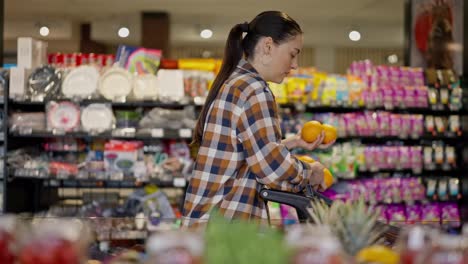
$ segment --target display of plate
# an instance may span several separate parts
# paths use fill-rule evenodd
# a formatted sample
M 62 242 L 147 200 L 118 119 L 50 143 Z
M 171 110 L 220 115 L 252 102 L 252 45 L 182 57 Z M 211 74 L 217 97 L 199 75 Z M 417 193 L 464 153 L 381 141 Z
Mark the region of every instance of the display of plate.
M 79 107 L 75 104 L 71 102 L 53 102 L 48 105 L 47 112 L 47 120 L 49 129 L 54 129 L 66 131 L 71 131 L 78 128 L 80 121 L 80 111 Z
M 84 108 L 81 115 L 81 120 L 82 126 L 85 131 L 92 132 L 96 132 L 100 133 L 112 129 L 114 118 L 112 110 L 110 107 L 104 104 L 91 104 Z
M 28 91 L 33 101 L 41 101 L 54 95 L 57 93 L 61 84 L 62 74 L 60 71 L 50 66 L 44 66 L 34 70 L 32 74 L 29 76 L 28 83 Z
M 135 99 L 141 100 L 146 99 L 156 99 L 158 95 L 158 91 L 157 80 L 156 76 L 151 74 L 146 74 L 144 75 L 140 75 L 135 77 L 134 79 L 133 88 L 133 92 Z
M 85 98 L 90 96 L 94 94 L 97 90 L 98 83 L 99 79 L 99 73 L 96 67 L 91 66 L 83 65 L 85 66 L 80 66 L 70 71 L 70 72 L 65 78 L 62 85 L 62 92 L 66 97 L 71 98 L 77 97 L 80 98 Z
M 117 67 L 113 67 L 108 70 L 100 77 L 99 82 L 99 91 L 106 99 L 111 100 L 115 100 L 120 98 L 124 98 L 129 95 L 132 89 L 132 76 L 127 70 Z

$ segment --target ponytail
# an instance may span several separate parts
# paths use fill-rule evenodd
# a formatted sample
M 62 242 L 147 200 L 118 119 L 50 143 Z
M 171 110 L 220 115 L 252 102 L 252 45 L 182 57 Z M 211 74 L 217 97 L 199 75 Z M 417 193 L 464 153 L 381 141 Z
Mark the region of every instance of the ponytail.
M 255 47 L 261 37 L 271 37 L 275 43 L 279 44 L 288 40 L 292 37 L 302 33 L 300 26 L 293 19 L 283 12 L 277 11 L 265 11 L 256 16 L 250 23 L 244 23 L 235 25 L 230 32 L 226 43 L 223 61 L 219 74 L 216 77 L 210 90 L 195 127 L 192 143 L 190 144 L 192 158 L 196 157 L 203 136 L 204 128 L 209 108 L 217 96 L 225 81 L 230 77 L 237 65 L 244 55 L 249 59 L 255 57 Z M 247 33 L 244 39 L 242 35 L 244 32 Z
M 204 126 L 210 106 L 217 96 L 224 83 L 230 76 L 243 56 L 242 38 L 242 34 L 247 31 L 246 28 L 247 23 L 242 24 L 238 24 L 233 27 L 230 32 L 226 43 L 222 65 L 218 74 L 216 77 L 210 90 L 195 127 L 195 130 L 192 141 L 190 145 L 192 149 L 192 157 L 197 154 L 203 136 Z

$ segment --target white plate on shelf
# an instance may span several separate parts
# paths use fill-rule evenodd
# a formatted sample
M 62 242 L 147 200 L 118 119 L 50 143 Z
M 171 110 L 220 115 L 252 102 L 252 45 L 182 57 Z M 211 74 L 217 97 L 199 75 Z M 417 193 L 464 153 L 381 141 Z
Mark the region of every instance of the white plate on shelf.
M 62 93 L 68 98 L 72 98 L 76 97 L 81 98 L 85 98 L 90 96 L 94 94 L 97 90 L 99 78 L 99 74 L 98 69 L 92 66 L 88 66 L 84 65 L 71 70 L 66 76 L 62 85 Z
M 135 98 L 135 99 L 139 100 L 150 99 L 156 99 L 158 95 L 158 90 L 157 81 L 158 81 L 155 75 L 149 74 L 144 74 L 146 75 L 141 75 L 134 77 L 133 90 L 133 94 Z
M 61 102 L 57 103 L 53 103 L 48 106 L 47 113 L 48 129 L 56 129 L 66 131 L 71 131 L 79 127 L 80 119 L 80 111 L 79 107 L 75 104 L 71 102 Z
M 96 132 L 100 133 L 112 129 L 114 117 L 113 114 L 112 109 L 108 106 L 104 104 L 91 104 L 83 109 L 81 116 L 81 121 L 83 129 L 88 132 Z
M 109 69 L 100 77 L 98 89 L 101 94 L 105 98 L 109 100 L 113 100 L 122 98 L 126 98 L 131 92 L 132 88 L 132 76 L 127 70 L 117 67 L 113 67 Z

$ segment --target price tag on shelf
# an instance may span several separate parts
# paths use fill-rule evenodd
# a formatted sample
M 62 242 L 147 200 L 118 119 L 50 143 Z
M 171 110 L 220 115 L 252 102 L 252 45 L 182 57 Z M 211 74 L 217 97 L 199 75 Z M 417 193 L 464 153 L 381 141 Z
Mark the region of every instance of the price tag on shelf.
M 185 187 L 186 183 L 186 182 L 185 178 L 175 178 L 174 177 L 173 182 L 174 187 Z
M 163 138 L 164 136 L 164 130 L 160 128 L 156 128 L 158 129 L 151 129 L 151 137 L 156 138 Z
M 191 138 L 192 136 L 192 130 L 190 129 L 185 128 L 183 129 L 179 129 L 179 136 L 182 138 Z

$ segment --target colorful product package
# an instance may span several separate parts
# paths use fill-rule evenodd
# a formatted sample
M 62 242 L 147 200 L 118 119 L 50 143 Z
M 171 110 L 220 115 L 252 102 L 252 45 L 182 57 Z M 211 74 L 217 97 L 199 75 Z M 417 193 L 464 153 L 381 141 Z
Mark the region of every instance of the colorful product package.
M 431 204 L 426 204 L 422 206 L 422 215 L 421 219 L 423 224 L 425 224 L 438 227 L 440 225 L 441 215 L 441 209 L 439 204 L 437 203 L 429 203 Z
M 450 227 L 459 227 L 460 225 L 460 214 L 458 206 L 456 203 L 443 203 L 445 204 L 441 204 L 441 217 L 442 225 Z
M 406 223 L 409 224 L 417 224 L 421 223 L 422 219 L 422 209 L 420 205 L 412 204 L 414 205 L 406 205 Z
M 391 204 L 393 205 L 388 205 L 386 212 L 387 217 L 389 221 L 389 224 L 397 226 L 400 226 L 406 223 L 406 220 L 405 209 L 404 205 L 396 204 Z
M 162 50 L 153 49 L 149 49 L 141 47 L 137 47 L 124 45 L 119 45 L 116 56 L 116 61 L 119 66 L 126 69 L 132 73 L 143 74 L 156 74 L 159 67 L 162 54 Z

